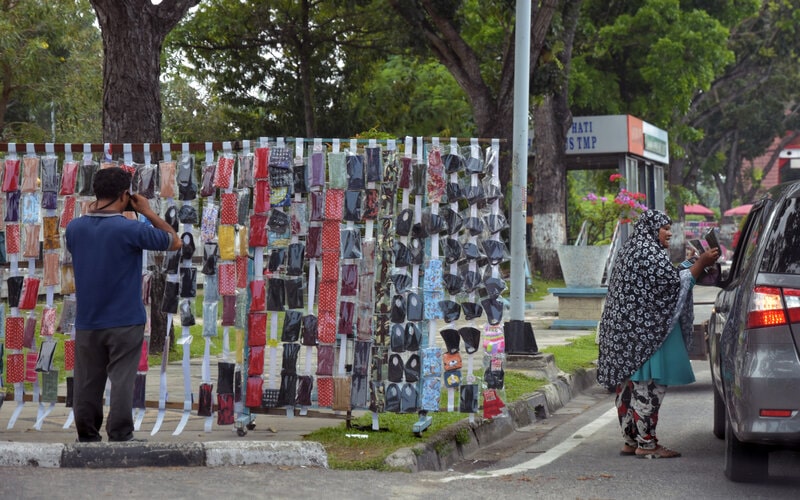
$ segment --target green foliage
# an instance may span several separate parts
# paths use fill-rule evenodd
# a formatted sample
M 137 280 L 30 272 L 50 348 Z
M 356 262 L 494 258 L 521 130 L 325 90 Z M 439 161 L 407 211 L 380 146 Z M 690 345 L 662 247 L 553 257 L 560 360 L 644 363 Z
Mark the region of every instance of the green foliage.
M 95 17 L 87 0 L 49 0 L 0 3 L 0 101 L 0 140 L 12 142 L 78 142 L 96 140 L 100 130 L 102 95 L 101 91 L 102 65 L 100 61 L 102 50 L 100 33 L 94 24 Z

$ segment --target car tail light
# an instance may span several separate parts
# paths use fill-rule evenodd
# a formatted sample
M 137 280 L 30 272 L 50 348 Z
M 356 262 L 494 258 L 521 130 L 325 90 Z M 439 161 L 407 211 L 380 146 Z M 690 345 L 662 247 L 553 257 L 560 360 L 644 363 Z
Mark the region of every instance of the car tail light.
M 800 290 L 796 289 L 784 288 L 783 292 L 790 323 L 795 323 L 800 322 Z
M 780 417 L 784 418 L 791 417 L 793 413 L 793 410 L 781 409 L 761 409 L 759 413 L 761 417 Z
M 788 323 L 781 298 L 781 289 L 776 287 L 756 286 L 751 299 L 748 315 L 747 328 L 753 328 L 783 325 Z

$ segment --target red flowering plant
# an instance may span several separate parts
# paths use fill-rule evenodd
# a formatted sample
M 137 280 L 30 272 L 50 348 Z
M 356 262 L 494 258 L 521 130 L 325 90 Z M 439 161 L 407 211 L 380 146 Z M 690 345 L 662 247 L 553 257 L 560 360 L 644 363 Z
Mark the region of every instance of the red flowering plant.
M 620 173 L 614 173 L 609 178 L 610 182 L 620 185 L 618 192 L 614 194 L 605 194 L 601 195 L 591 192 L 584 196 L 578 206 L 580 216 L 586 223 L 582 232 L 586 242 L 595 245 L 610 244 L 617 223 L 629 223 L 635 221 L 641 213 L 648 209 L 644 202 L 646 197 L 644 193 L 630 191 L 623 187 L 625 179 Z

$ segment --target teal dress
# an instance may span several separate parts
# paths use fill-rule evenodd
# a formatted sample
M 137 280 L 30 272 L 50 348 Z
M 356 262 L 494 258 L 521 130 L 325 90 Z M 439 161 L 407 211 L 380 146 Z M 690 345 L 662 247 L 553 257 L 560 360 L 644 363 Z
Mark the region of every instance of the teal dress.
M 669 386 L 690 384 L 695 381 L 695 378 L 680 326 L 677 322 L 660 348 L 631 376 L 631 380 L 639 382 L 651 380 L 659 384 Z

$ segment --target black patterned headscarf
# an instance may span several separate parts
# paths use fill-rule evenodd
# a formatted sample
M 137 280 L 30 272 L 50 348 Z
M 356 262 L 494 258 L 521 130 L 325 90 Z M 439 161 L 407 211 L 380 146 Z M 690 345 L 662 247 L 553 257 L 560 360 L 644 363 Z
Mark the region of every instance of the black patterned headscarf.
M 658 234 L 661 227 L 672 223 L 670 218 L 661 211 L 648 210 L 641 215 L 635 224 L 633 235 L 624 245 L 611 272 L 606 300 L 599 328 L 598 383 L 611 388 L 624 381 L 645 363 L 662 344 L 668 335 L 672 317 L 676 310 L 680 286 L 679 271 L 671 264 L 667 251 L 659 241 Z

